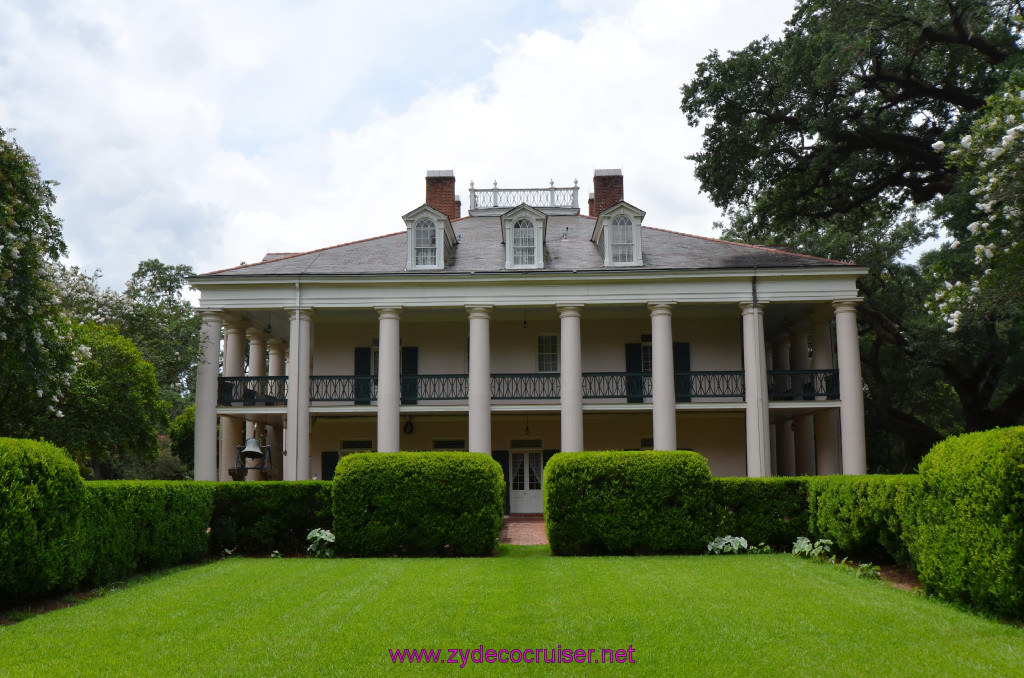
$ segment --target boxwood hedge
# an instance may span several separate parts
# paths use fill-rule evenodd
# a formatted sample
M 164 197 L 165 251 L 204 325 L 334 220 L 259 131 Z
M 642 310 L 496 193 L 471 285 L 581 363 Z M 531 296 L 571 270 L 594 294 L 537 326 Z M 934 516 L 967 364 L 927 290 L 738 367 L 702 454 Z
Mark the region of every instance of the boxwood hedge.
M 314 528 L 330 529 L 332 525 L 331 504 L 331 483 L 325 481 L 271 482 L 221 482 L 213 485 L 213 514 L 211 522 L 210 547 L 211 553 L 221 553 L 223 549 L 230 549 L 237 555 L 267 555 L 275 550 L 287 555 L 296 555 L 305 551 L 307 534 Z
M 75 558 L 84 491 L 77 466 L 63 450 L 49 443 L 20 439 L 0 438 L 0 596 L 22 596 L 69 588 L 74 585 L 78 564 Z
M 906 540 L 916 520 L 916 510 L 921 490 L 920 478 L 916 475 L 868 475 L 864 476 L 827 476 L 810 478 L 808 482 L 810 515 L 809 532 L 815 539 L 831 539 L 840 552 L 867 560 L 909 562 Z
M 463 452 L 402 452 L 382 454 L 376 453 L 351 454 L 341 459 L 334 478 L 333 514 L 338 555 L 367 556 L 400 555 L 418 556 L 433 555 L 485 556 L 494 551 L 501 526 L 505 485 L 501 466 L 487 455 Z
M 708 464 L 701 455 L 688 451 L 596 451 L 555 454 L 546 466 L 544 475 L 546 528 L 552 552 L 559 555 L 589 554 L 672 553 L 702 553 L 719 522 Z
M 714 501 L 720 508 L 720 520 L 714 536 L 732 535 L 745 537 L 752 546 L 761 543 L 788 550 L 797 538 L 808 534 L 808 521 L 807 478 L 770 477 L 766 478 L 714 478 L 712 482 Z
M 968 434 L 946 439 L 935 445 L 919 466 L 922 488 L 916 530 L 909 542 L 910 551 L 926 590 L 944 598 L 970 604 L 994 612 L 1024 617 L 1024 426 Z

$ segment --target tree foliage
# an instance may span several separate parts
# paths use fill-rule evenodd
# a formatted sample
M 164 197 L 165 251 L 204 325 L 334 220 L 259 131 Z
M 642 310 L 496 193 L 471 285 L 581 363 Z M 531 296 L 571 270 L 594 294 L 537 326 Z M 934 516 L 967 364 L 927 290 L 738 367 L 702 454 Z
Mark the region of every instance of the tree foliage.
M 52 190 L 54 182 L 42 179 L 34 160 L 0 127 L 0 435 L 23 436 L 31 432 L 34 421 L 52 411 L 69 379 L 72 363 L 67 331 L 58 314 L 50 271 L 65 250 L 60 221 L 52 212 L 55 197 Z
M 77 326 L 73 329 L 78 366 L 60 403 L 60 409 L 41 427 L 48 439 L 65 448 L 82 467 L 90 467 L 101 475 L 109 475 L 109 468 L 115 460 L 124 457 L 156 458 L 158 451 L 158 431 L 167 426 L 167 405 L 161 400 L 152 364 L 146 361 L 131 341 L 122 336 L 113 327 L 90 324 Z
M 124 294 L 101 286 L 99 271 L 89 276 L 76 267 L 63 268 L 58 274 L 58 284 L 62 306 L 70 319 L 83 323 L 94 322 L 113 326 L 136 345 L 144 358 L 153 364 L 162 396 L 171 406 L 172 414 L 180 413 L 191 399 L 194 388 L 198 356 L 200 321 L 199 315 L 183 295 L 187 277 L 194 273 L 190 266 L 165 264 L 156 259 L 141 261 L 127 284 Z
M 936 275 L 936 265 L 965 276 L 976 253 L 947 247 L 928 254 L 918 266 L 902 261 L 909 251 L 941 232 L 966 232 L 977 201 L 969 194 L 973 169 L 962 162 L 950 162 L 943 149 L 957 145 L 986 114 L 986 100 L 1003 86 L 1022 60 L 1021 5 L 1007 0 L 800 0 L 780 39 L 761 39 L 724 58 L 714 51 L 698 65 L 696 76 L 682 88 L 682 109 L 690 126 L 705 124 L 702 150 L 692 156 L 702 189 L 729 217 L 724 236 L 749 242 L 789 245 L 798 251 L 864 264 L 870 271 L 859 283 L 866 301 L 859 308 L 869 436 L 875 443 L 893 435 L 899 439 L 912 467 L 933 442 L 951 433 L 1013 423 L 1024 415 L 1024 376 L 1020 364 L 1021 315 L 1017 309 L 992 308 L 963 322 L 955 334 L 927 306 L 946 291 L 946 275 Z

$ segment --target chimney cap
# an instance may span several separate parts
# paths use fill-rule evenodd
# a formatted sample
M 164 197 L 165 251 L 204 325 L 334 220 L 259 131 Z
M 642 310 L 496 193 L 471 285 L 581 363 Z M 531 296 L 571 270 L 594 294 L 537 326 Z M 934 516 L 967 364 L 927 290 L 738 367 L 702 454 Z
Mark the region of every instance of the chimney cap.
M 603 176 L 622 176 L 622 172 L 621 169 L 595 169 L 594 177 Z
M 427 170 L 426 178 L 441 177 L 454 177 L 454 170 Z

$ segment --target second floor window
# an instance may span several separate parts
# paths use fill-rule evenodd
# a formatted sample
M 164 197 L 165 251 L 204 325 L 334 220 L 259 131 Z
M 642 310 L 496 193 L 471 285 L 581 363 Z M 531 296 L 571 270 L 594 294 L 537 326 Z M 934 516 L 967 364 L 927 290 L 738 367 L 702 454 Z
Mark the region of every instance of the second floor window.
M 512 234 L 513 256 L 512 261 L 513 265 L 533 265 L 535 262 L 535 234 L 534 225 L 532 221 L 528 219 L 520 219 L 513 224 Z
M 431 266 L 436 265 L 437 261 L 436 234 L 436 224 L 430 219 L 425 218 L 419 220 L 415 226 L 415 262 L 417 266 Z
M 538 337 L 537 368 L 538 372 L 559 372 L 558 340 L 557 335 L 542 335 Z
M 628 216 L 620 215 L 614 218 L 611 225 L 611 259 L 613 263 L 632 263 L 634 260 L 633 228 L 632 223 Z

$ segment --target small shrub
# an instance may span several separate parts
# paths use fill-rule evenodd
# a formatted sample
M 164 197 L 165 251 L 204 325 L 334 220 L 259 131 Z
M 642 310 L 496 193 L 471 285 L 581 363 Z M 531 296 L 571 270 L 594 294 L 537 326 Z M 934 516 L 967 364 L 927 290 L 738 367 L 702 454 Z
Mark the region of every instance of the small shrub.
M 211 484 L 213 491 L 213 515 L 211 520 L 210 551 L 214 554 L 227 547 L 246 555 L 263 555 L 274 549 L 293 556 L 303 552 L 307 533 L 314 528 L 328 528 L 332 526 L 331 505 L 331 483 L 323 481 L 267 481 L 263 482 L 236 482 Z
M 901 562 L 908 562 L 909 556 L 906 546 L 907 533 L 915 519 L 916 506 L 920 493 L 920 478 L 916 475 L 869 475 L 865 476 L 828 476 L 809 479 L 809 530 L 813 537 L 830 539 L 841 552 L 860 558 Z
M 329 530 L 317 528 L 307 534 L 307 540 L 309 544 L 307 548 L 307 552 L 317 558 L 334 558 L 336 536 Z
M 832 541 L 828 539 L 819 539 L 812 543 L 807 537 L 802 536 L 797 539 L 792 548 L 792 554 L 799 557 L 814 559 L 824 559 L 827 555 L 831 554 Z M 845 565 L 845 559 L 840 563 Z
M 968 604 L 996 613 L 1024 616 L 1024 426 L 969 434 L 949 438 L 936 444 L 920 465 L 921 493 L 917 524 L 909 545 L 921 581 L 927 591 L 943 598 Z
M 807 478 L 770 477 L 766 478 L 713 478 L 712 483 L 715 503 L 719 506 L 721 519 L 714 533 L 721 534 L 743 534 L 753 543 L 758 542 L 785 549 L 799 536 L 808 532 Z
M 335 474 L 333 503 L 334 527 L 339 554 L 361 556 L 404 555 L 453 555 L 488 556 L 495 548 L 502 521 L 505 482 L 500 465 L 487 455 L 462 452 L 412 452 L 383 454 L 361 453 L 342 457 Z
M 748 550 L 748 543 L 746 539 L 742 537 L 734 537 L 730 535 L 722 537 L 717 537 L 707 545 L 707 549 L 710 554 L 717 555 L 737 554 Z
M 0 438 L 0 596 L 23 596 L 72 587 L 82 565 L 76 556 L 84 490 L 77 466 L 63 450 L 46 442 L 6 438 Z
M 546 527 L 552 550 L 556 555 L 655 553 L 702 553 L 720 521 L 714 501 L 710 471 L 705 458 L 690 451 L 564 452 L 554 455 L 547 465 L 544 474 Z

